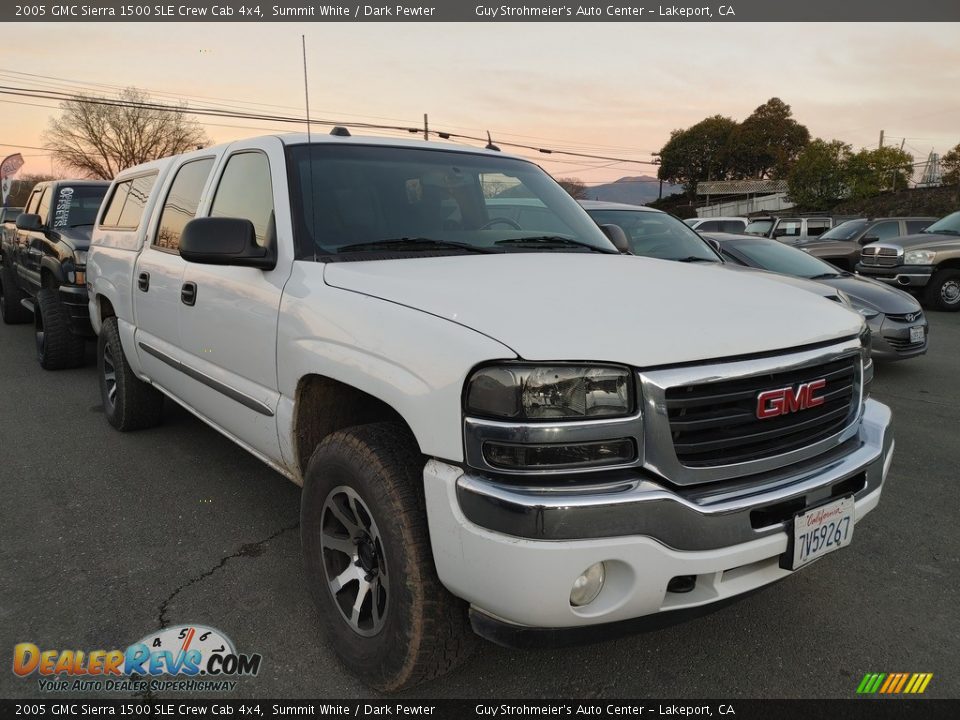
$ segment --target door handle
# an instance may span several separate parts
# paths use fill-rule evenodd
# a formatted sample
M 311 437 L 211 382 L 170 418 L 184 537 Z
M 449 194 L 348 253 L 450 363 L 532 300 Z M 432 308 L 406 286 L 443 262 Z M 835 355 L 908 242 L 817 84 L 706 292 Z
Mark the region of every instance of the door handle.
M 150 275 L 149 272 L 144 271 L 139 274 L 138 279 L 138 287 L 141 291 L 146 292 L 149 290 Z
M 197 285 L 193 282 L 187 282 L 182 285 L 181 292 L 181 301 L 186 305 L 191 306 L 195 305 L 197 294 Z

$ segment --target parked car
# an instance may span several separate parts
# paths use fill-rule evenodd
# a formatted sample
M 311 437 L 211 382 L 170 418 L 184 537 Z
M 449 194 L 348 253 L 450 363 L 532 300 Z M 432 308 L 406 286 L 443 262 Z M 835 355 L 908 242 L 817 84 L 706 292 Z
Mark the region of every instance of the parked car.
M 42 367 L 50 370 L 77 367 L 84 363 L 86 338 L 94 337 L 88 314 L 85 265 L 92 227 L 109 182 L 77 180 L 60 180 L 36 183 L 22 212 L 16 219 L 15 229 L 4 233 L 0 250 L 3 265 L 0 277 L 0 313 L 6 324 L 34 321 L 38 359 Z
M 718 252 L 697 233 L 684 227 L 685 223 L 671 215 L 650 207 L 602 201 L 590 201 L 579 201 L 598 225 L 614 224 L 621 228 L 627 236 L 630 254 L 639 256 L 716 266 L 727 269 L 740 269 L 769 280 L 799 288 L 836 302 L 850 306 L 849 301 L 843 293 L 822 284 L 780 274 L 738 265 L 728 266 Z
M 892 217 L 888 218 L 862 218 L 844 221 L 818 237 L 799 242 L 797 247 L 842 269 L 852 271 L 860 258 L 861 246 L 878 241 L 883 242 L 907 235 L 918 233 L 937 219 L 932 217 Z
M 904 236 L 893 241 L 869 244 L 861 250 L 861 260 L 856 267 L 856 271 L 863 275 L 901 288 L 919 297 L 931 308 L 944 311 L 960 311 L 960 212 L 955 212 L 933 223 L 918 233 Z
M 926 354 L 928 339 L 928 323 L 918 302 L 907 293 L 839 269 L 802 251 L 769 239 L 743 235 L 705 234 L 729 262 L 820 282 L 844 293 L 850 300 L 855 310 L 864 316 L 871 330 L 873 358 L 881 360 L 899 360 Z
M 776 220 L 774 216 L 755 216 L 748 218 L 749 222 L 744 230 L 744 234 L 756 235 L 765 237 L 769 237 L 771 231 Z
M 707 218 L 693 218 L 684 220 L 685 224 L 699 232 L 716 232 L 743 233 L 749 222 L 747 218 L 741 217 L 709 217 Z
M 306 578 L 331 645 L 353 672 L 378 689 L 396 690 L 441 674 L 466 656 L 469 628 L 502 644 L 593 638 L 598 628 L 652 614 L 697 609 L 781 579 L 852 540 L 849 532 L 878 504 L 893 448 L 890 409 L 868 397 L 868 331 L 859 315 L 803 291 L 702 266 L 620 255 L 611 240 L 623 231 L 601 230 L 564 190 L 534 163 L 500 153 L 437 143 L 354 137 L 339 128 L 330 136 L 274 135 L 212 147 L 128 169 L 115 179 L 99 217 L 87 266 L 102 399 L 108 422 L 124 431 L 158 424 L 165 394 L 302 486 L 301 532 Z M 543 208 L 529 224 L 503 216 L 502 202 L 511 195 L 537 199 Z M 124 195 L 142 197 L 123 224 L 113 219 Z
M 815 215 L 771 216 L 757 216 L 752 218 L 744 233 L 772 238 L 786 244 L 794 245 L 818 237 L 836 225 L 851 218 L 847 216 L 832 216 L 824 214 Z

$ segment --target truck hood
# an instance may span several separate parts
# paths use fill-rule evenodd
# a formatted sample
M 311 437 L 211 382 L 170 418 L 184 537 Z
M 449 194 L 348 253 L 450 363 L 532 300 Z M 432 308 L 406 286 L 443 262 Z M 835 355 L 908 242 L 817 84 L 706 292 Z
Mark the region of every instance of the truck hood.
M 57 228 L 53 231 L 58 235 L 59 239 L 74 250 L 86 251 L 90 246 L 92 234 L 92 226 L 85 226 L 67 227 Z
M 920 234 L 909 235 L 891 239 L 887 241 L 876 243 L 877 245 L 898 246 L 906 250 L 925 249 L 937 250 L 947 246 L 956 248 L 960 248 L 960 236 L 947 234 L 925 233 L 918 233 Z
M 499 254 L 331 263 L 325 266 L 324 279 L 328 285 L 411 307 L 465 326 L 505 344 L 524 359 L 547 361 L 570 360 L 605 361 L 647 367 L 781 350 L 856 335 L 864 324 L 859 315 L 819 296 L 751 273 L 731 273 L 721 265 L 697 265 L 640 257 L 575 253 L 509 253 Z M 444 348 L 424 348 L 424 352 L 442 353 Z

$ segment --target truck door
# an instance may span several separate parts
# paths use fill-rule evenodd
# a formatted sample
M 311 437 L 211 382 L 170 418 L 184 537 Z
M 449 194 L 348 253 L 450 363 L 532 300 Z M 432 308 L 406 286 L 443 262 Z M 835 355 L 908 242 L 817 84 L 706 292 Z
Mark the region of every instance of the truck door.
M 277 248 L 278 263 L 273 270 L 186 262 L 182 286 L 190 301 L 180 304 L 180 331 L 191 406 L 260 454 L 276 462 L 282 462 L 275 419 L 279 399 L 276 358 L 277 325 L 282 290 L 292 268 L 293 245 L 288 194 L 285 190 L 285 159 L 279 139 L 264 149 L 262 140 L 255 143 L 233 145 L 215 182 L 208 210 L 208 216 L 244 218 L 253 222 L 258 243 Z
M 35 296 L 41 285 L 41 263 L 45 238 L 45 233 L 49 231 L 49 221 L 52 186 L 47 185 L 42 190 L 37 199 L 37 203 L 32 212 L 39 215 L 41 220 L 41 229 L 36 231 L 17 230 L 20 256 L 20 278 L 21 288 L 31 296 Z M 32 197 L 31 203 L 35 202 Z
M 179 253 L 179 242 L 184 225 L 195 216 L 215 161 L 215 156 L 190 158 L 177 168 L 164 189 L 165 197 L 158 216 L 149 228 L 143 249 L 138 257 L 134 271 L 133 286 L 136 347 L 144 374 L 160 387 L 176 396 L 184 398 L 184 377 L 180 368 L 181 361 L 179 315 L 182 280 L 185 264 Z

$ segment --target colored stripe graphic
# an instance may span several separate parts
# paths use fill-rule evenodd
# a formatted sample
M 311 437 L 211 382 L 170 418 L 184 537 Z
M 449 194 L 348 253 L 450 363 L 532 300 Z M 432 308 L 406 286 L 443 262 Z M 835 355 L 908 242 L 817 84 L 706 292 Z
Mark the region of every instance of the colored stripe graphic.
M 933 673 L 866 673 L 855 691 L 859 694 L 872 694 L 876 693 L 883 694 L 923 694 L 933 677 Z

